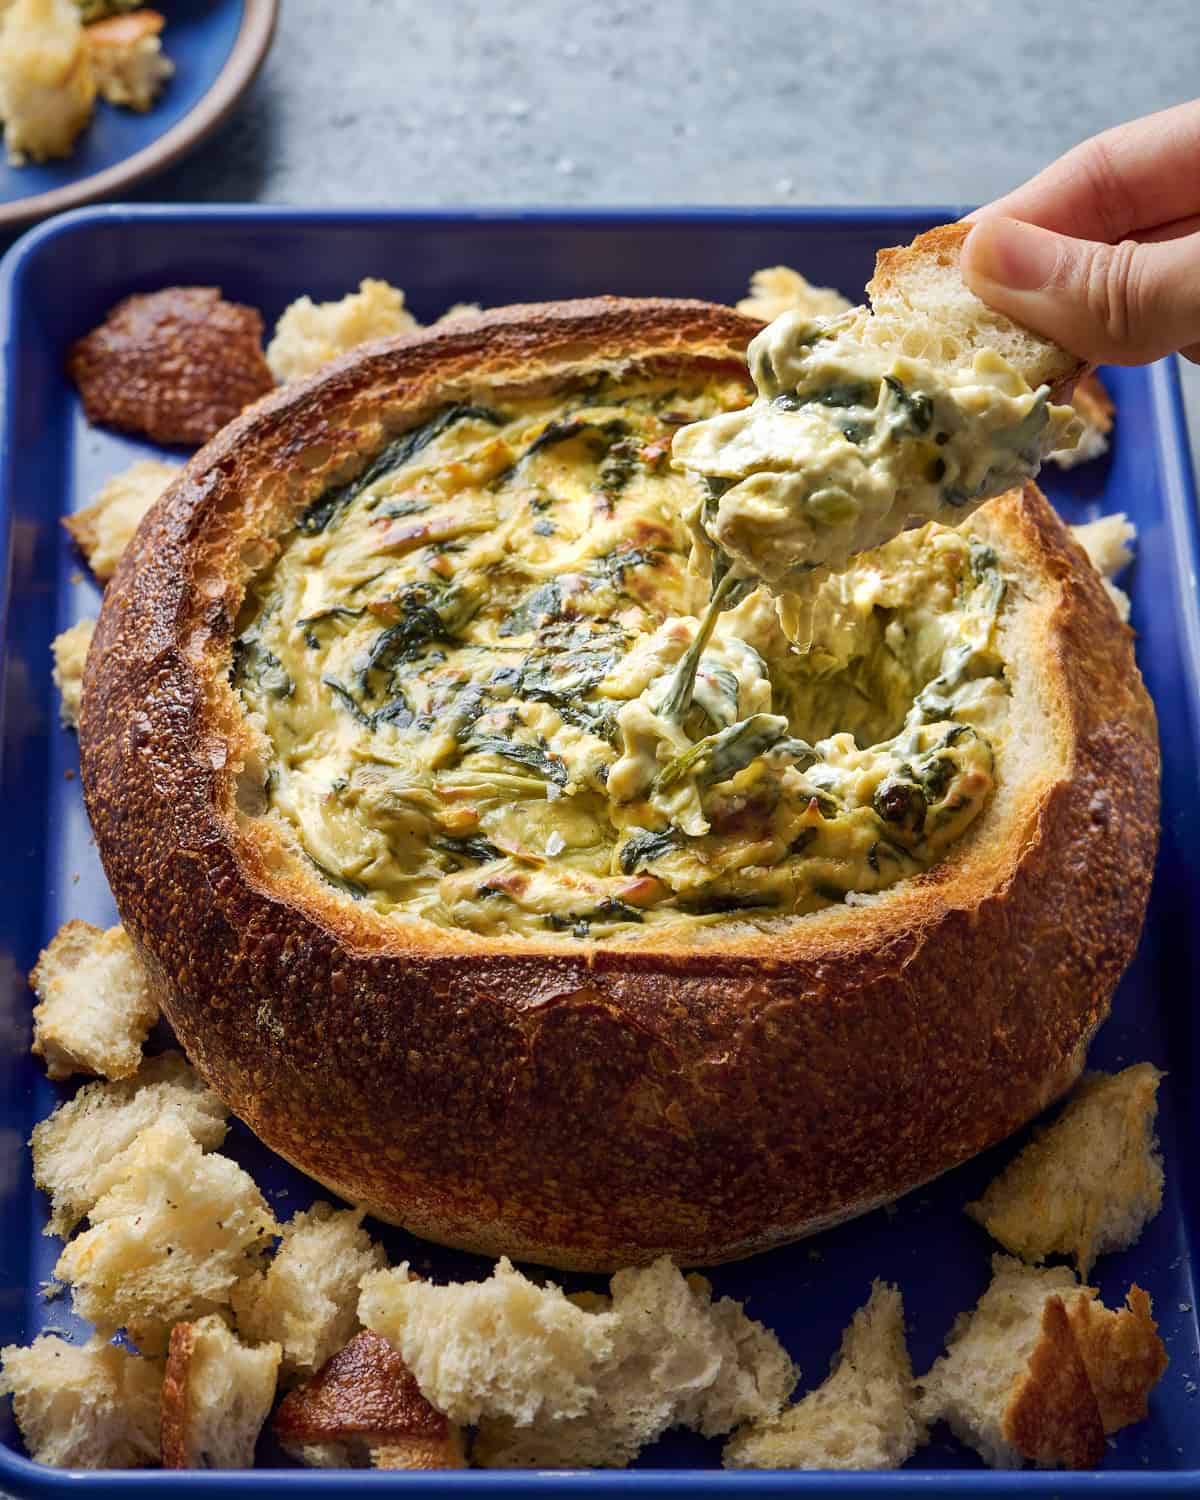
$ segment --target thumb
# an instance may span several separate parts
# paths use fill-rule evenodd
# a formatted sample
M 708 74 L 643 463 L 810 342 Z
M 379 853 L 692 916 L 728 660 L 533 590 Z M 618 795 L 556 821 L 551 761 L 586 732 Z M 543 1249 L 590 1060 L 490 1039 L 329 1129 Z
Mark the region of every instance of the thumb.
M 1122 242 L 1112 245 L 1077 239 L 999 215 L 987 215 L 976 223 L 962 249 L 961 266 L 965 284 L 985 303 L 1091 363 L 1140 364 L 1179 350 L 1196 358 L 1200 343 L 1200 234 L 1154 243 Z

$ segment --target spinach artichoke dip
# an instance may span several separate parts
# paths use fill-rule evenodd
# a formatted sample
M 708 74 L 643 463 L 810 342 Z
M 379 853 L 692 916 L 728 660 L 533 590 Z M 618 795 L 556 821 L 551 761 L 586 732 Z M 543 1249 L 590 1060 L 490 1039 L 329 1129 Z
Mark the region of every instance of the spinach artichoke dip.
M 968 376 L 946 381 L 918 362 L 875 354 L 856 363 L 839 340 L 840 319 L 798 328 L 784 318 L 752 344 L 757 401 L 736 380 L 606 377 L 560 395 L 444 408 L 382 449 L 358 477 L 314 501 L 253 585 L 240 618 L 231 678 L 266 749 L 265 815 L 280 820 L 324 879 L 382 913 L 490 934 L 612 940 L 706 923 L 808 913 L 922 872 L 968 829 L 993 789 L 994 749 L 1005 731 L 1008 693 L 996 636 L 1007 583 L 992 550 L 954 529 L 972 503 L 1017 481 L 1049 446 L 1063 447 L 1062 417 L 987 355 Z M 785 634 L 774 591 L 804 575 L 807 619 L 824 621 L 821 645 Z M 940 517 L 894 536 L 907 520 Z

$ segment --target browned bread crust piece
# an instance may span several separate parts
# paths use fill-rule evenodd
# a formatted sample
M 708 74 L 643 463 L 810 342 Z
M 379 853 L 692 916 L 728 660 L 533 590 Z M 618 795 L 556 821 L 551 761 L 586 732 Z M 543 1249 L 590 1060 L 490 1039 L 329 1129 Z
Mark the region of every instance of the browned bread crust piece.
M 263 319 L 255 309 L 223 300 L 218 289 L 209 287 L 173 287 L 124 299 L 109 312 L 103 323 L 73 345 L 68 356 L 68 370 L 79 389 L 88 421 L 142 434 L 157 442 L 195 445 L 207 441 L 247 405 L 273 388 L 274 380 L 262 352 Z
M 288 1451 L 301 1458 L 305 1450 L 318 1449 L 322 1458 L 340 1459 L 354 1467 L 370 1464 L 378 1468 L 411 1469 L 465 1468 L 461 1431 L 423 1397 L 414 1376 L 386 1339 L 369 1330 L 363 1330 L 326 1362 L 311 1380 L 287 1394 L 271 1423 L 276 1436 Z
M 141 528 L 108 587 L 85 683 L 81 743 L 87 808 L 125 926 L 141 949 L 152 985 L 195 1066 L 265 1142 L 345 1197 L 434 1240 L 571 1267 L 611 1268 L 669 1253 L 682 1263 L 709 1263 L 768 1248 L 890 1200 L 1004 1137 L 1070 1087 L 1138 939 L 1156 846 L 1158 757 L 1154 716 L 1122 627 L 1096 574 L 1034 485 L 991 501 L 969 525 L 1000 552 L 1015 583 L 1006 613 L 1013 728 L 1000 767 L 1001 792 L 937 867 L 872 899 L 757 928 L 734 920 L 687 942 L 648 936 L 624 943 L 499 939 L 382 916 L 323 884 L 260 819 L 237 814 L 238 776 L 252 748 L 229 676 L 232 635 L 249 579 L 326 485 L 354 474 L 383 441 L 451 400 L 502 400 L 506 392 L 556 389 L 603 368 L 738 372 L 757 324 L 728 309 L 686 301 L 602 299 L 514 308 L 363 348 L 256 405 L 200 452 Z

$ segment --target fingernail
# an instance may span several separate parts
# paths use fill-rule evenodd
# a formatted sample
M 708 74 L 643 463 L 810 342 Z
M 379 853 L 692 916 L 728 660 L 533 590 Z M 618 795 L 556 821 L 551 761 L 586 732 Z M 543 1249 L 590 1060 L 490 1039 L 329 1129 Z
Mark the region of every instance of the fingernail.
M 1049 231 L 1004 216 L 988 216 L 976 224 L 964 245 L 963 256 L 964 273 L 1014 291 L 1033 291 L 1042 289 L 1053 279 L 1059 259 L 1059 238 Z

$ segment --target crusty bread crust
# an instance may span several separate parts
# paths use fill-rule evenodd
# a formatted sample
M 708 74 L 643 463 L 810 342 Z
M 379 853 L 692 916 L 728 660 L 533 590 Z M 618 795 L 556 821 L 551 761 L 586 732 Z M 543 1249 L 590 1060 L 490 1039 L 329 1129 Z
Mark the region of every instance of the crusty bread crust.
M 1002 789 L 967 837 L 934 869 L 869 901 L 758 927 L 734 921 L 688 938 L 599 943 L 500 939 L 382 916 L 324 885 L 264 821 L 237 813 L 237 777 L 253 748 L 228 676 L 231 642 L 248 579 L 320 489 L 355 472 L 379 443 L 451 399 L 501 399 L 505 391 L 558 388 L 600 368 L 743 372 L 745 346 L 760 325 L 728 309 L 686 301 L 598 299 L 506 309 L 358 350 L 243 414 L 200 452 L 144 522 L 107 591 L 85 683 L 81 745 L 86 803 L 119 908 L 167 1014 L 195 1066 L 267 1144 L 345 1197 L 430 1239 L 569 1267 L 611 1268 L 669 1253 L 680 1263 L 710 1263 L 768 1248 L 891 1200 L 1007 1135 L 1071 1086 L 1138 938 L 1156 846 L 1158 757 L 1154 717 L 1123 628 L 1091 566 L 1033 485 L 990 502 L 969 524 L 999 548 L 1016 580 L 1005 615 L 1012 669 L 1012 734 L 1034 747 L 1000 762 Z

